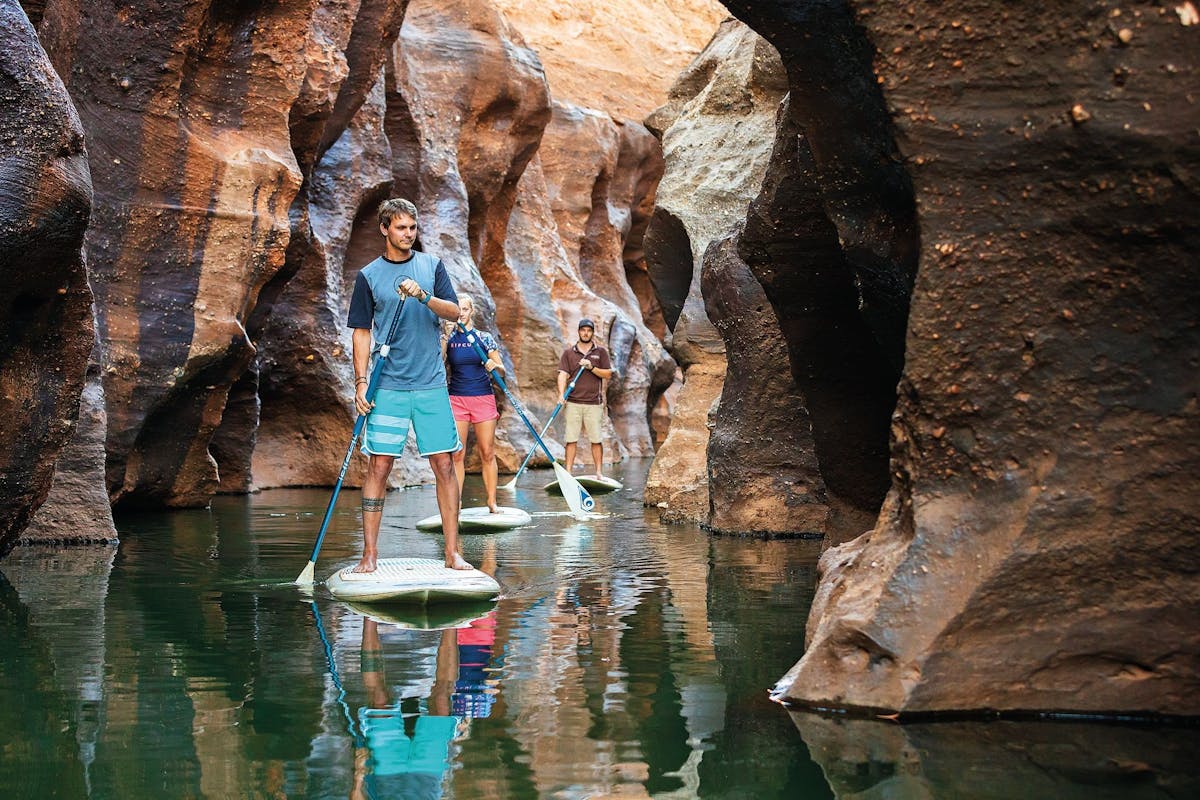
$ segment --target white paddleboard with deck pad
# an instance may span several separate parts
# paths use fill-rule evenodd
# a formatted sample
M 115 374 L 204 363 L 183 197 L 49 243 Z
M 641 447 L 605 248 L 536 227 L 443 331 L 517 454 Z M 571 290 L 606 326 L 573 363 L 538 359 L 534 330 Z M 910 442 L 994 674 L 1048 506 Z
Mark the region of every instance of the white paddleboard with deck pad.
M 529 513 L 519 508 L 499 506 L 494 514 L 486 506 L 462 508 L 459 514 L 459 533 L 484 533 L 507 530 L 530 524 L 533 520 Z M 415 526 L 417 530 L 428 531 L 438 531 L 442 529 L 441 515 L 433 515 L 417 522 Z
M 338 570 L 326 580 L 326 587 L 336 599 L 352 602 L 373 603 L 389 603 L 419 605 L 471 601 L 492 600 L 500 595 L 500 587 L 494 578 L 476 569 L 456 570 L 445 567 L 442 559 L 386 558 L 378 560 L 376 571 L 368 573 L 354 573 L 351 565 Z
M 576 475 L 575 480 L 591 493 L 601 493 L 619 490 L 623 488 L 623 484 L 616 479 L 606 476 L 599 478 L 593 475 Z M 545 485 L 544 489 L 548 492 L 562 494 L 558 479 Z

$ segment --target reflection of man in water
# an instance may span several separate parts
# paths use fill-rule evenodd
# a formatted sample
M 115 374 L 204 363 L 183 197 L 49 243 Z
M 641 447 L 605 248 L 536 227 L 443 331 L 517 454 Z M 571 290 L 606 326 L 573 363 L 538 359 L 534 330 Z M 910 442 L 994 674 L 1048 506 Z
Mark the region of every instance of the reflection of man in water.
M 433 684 L 427 704 L 427 713 L 421 713 L 419 697 L 404 697 L 397 703 L 392 700 L 384 671 L 384 655 L 376 621 L 363 618 L 361 669 L 369 706 L 359 710 L 359 721 L 367 750 L 356 754 L 356 781 L 351 797 L 434 799 L 442 797 L 444 775 L 449 768 L 450 745 L 466 728 L 468 718 L 488 716 L 493 698 L 482 691 L 484 671 L 490 661 L 494 622 L 488 614 L 489 625 L 475 627 L 479 619 L 464 633 L 461 659 L 458 629 L 440 630 Z M 460 676 L 460 661 L 464 668 Z

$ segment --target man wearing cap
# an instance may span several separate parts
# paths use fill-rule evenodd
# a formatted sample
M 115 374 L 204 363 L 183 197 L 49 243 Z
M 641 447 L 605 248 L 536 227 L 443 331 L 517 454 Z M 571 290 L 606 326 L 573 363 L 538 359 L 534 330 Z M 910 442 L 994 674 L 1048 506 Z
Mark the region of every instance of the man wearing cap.
M 603 449 L 601 432 L 603 409 L 603 381 L 613 374 L 609 352 L 594 341 L 594 324 L 591 319 L 585 318 L 578 323 L 578 341 L 563 352 L 558 368 L 557 383 L 561 402 L 569 380 L 582 366 L 583 370 L 565 404 L 565 441 L 566 469 L 572 471 L 581 429 L 585 430 L 590 441 L 596 477 L 603 478 Z

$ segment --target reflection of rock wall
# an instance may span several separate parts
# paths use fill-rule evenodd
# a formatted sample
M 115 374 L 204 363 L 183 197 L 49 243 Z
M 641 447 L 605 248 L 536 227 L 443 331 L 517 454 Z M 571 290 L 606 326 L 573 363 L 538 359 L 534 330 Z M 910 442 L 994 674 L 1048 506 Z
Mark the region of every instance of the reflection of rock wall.
M 1062 722 L 998 721 L 970 723 L 948 722 L 902 725 L 877 721 L 825 717 L 795 711 L 792 718 L 838 800 L 887 797 L 923 798 L 968 797 L 988 800 L 1018 797 L 1055 798 L 1059 800 L 1090 800 L 1107 791 L 1126 797 L 1169 798 L 1195 796 L 1200 790 L 1200 772 L 1193 757 L 1200 739 L 1194 728 L 1156 729 Z
M 97 756 L 97 745 L 106 722 L 103 712 L 106 684 L 105 668 L 109 657 L 106 605 L 116 547 L 105 545 L 60 550 L 43 547 L 18 548 L 5 562 L 0 578 L 0 644 L 5 656 L 0 671 L 5 687 L 22 687 L 20 702 L 3 704 L 6 710 L 22 715 L 15 728 L 0 717 L 5 730 L 23 730 L 20 744 L 10 742 L 4 759 L 0 759 L 0 784 L 25 796 L 88 796 L 89 772 Z M 7 774 L 7 767 L 15 767 L 18 775 Z
M 820 184 L 834 178 L 822 201 L 858 279 L 863 320 L 893 359 L 901 344 L 883 337 L 902 312 L 902 278 L 916 242 L 904 200 L 904 168 L 910 171 L 920 211 L 922 271 L 916 284 L 892 438 L 892 489 L 874 532 L 827 554 L 804 657 L 781 683 L 781 695 L 805 703 L 894 710 L 1049 709 L 1198 713 L 1200 634 L 1193 622 L 1200 607 L 1200 551 L 1189 533 L 1200 527 L 1193 477 L 1200 465 L 1197 307 L 1195 186 L 1179 165 L 1200 157 L 1192 132 L 1200 117 L 1183 97 L 1198 68 L 1197 30 L 1170 13 L 1115 18 L 1067 3 L 1044 3 L 1016 15 L 963 3 L 898 6 L 854 2 L 845 14 L 812 3 L 726 3 L 776 42 L 792 75 L 792 118 L 812 123 L 804 129 Z M 865 100 L 848 106 L 851 116 L 824 120 L 807 102 L 827 88 Z M 826 51 L 840 31 L 869 37 L 841 56 Z M 886 148 L 887 115 L 894 119 L 907 162 Z M 788 294 L 769 281 L 764 286 L 783 320 Z M 815 56 L 837 69 L 812 70 Z
M 92 346 L 91 299 L 81 248 L 91 202 L 91 186 L 80 120 L 21 7 L 11 2 L 0 7 L 0 182 L 0 385 L 0 555 L 7 553 L 49 491 L 57 457 L 76 427 L 88 356 Z
M 669 349 L 685 371 L 669 433 L 657 454 L 646 484 L 645 503 L 661 507 L 664 520 L 708 520 L 709 510 L 707 463 L 708 412 L 720 394 L 725 367 L 724 344 L 707 317 L 699 283 L 708 244 L 731 234 L 744 217 L 746 205 L 759 190 L 767 163 L 777 107 L 786 87 L 782 67 L 771 46 L 736 21 L 726 21 L 704 51 L 677 80 L 666 105 L 653 114 L 646 124 L 662 136 L 666 167 L 644 242 L 649 274 L 670 331 Z

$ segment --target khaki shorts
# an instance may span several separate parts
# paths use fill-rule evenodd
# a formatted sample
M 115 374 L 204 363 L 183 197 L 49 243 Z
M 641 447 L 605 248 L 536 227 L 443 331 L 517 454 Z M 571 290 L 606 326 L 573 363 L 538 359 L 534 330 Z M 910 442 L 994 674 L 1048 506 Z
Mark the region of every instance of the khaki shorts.
M 602 444 L 602 438 L 601 430 L 602 424 L 603 406 L 599 404 L 579 404 L 568 401 L 565 408 L 565 428 L 564 443 L 572 443 L 577 442 L 580 436 L 581 427 L 585 430 L 589 441 L 594 444 Z

